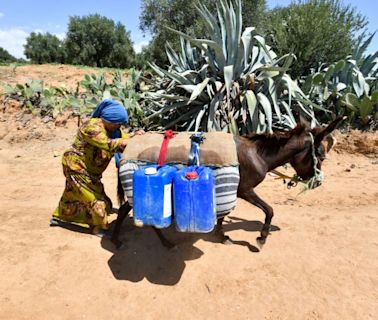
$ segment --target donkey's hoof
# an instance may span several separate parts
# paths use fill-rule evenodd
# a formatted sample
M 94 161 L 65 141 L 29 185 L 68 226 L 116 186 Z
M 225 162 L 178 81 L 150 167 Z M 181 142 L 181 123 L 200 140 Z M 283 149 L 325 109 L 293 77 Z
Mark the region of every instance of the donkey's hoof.
M 165 242 L 164 244 L 163 242 L 163 245 L 166 249 L 170 251 L 174 251 L 177 250 L 177 245 L 169 242 Z
M 52 227 L 56 226 L 60 226 L 59 222 L 60 221 L 54 218 L 51 218 L 50 221 L 50 226 Z
M 224 236 L 221 242 L 223 242 L 221 243 L 225 245 L 229 245 L 233 244 L 231 238 L 228 236 L 224 235 Z
M 178 246 L 175 244 L 174 244 L 171 246 L 166 248 L 171 252 L 174 252 L 178 251 Z
M 111 241 L 114 245 L 117 250 L 121 250 L 127 247 L 126 246 L 122 241 L 121 241 L 117 239 L 111 239 Z
M 262 237 L 257 237 L 256 241 L 260 248 L 264 247 L 263 246 L 266 242 L 266 238 Z

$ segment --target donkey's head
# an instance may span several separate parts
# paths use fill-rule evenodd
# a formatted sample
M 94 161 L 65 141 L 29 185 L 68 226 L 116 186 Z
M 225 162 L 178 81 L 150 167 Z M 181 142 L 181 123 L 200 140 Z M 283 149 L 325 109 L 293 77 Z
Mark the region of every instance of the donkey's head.
M 326 154 L 332 146 L 333 141 L 333 137 L 330 135 L 345 118 L 339 117 L 332 122 L 325 128 L 315 127 L 317 128 L 310 129 L 309 125 L 302 120 L 300 126 L 303 128 L 300 134 L 301 138 L 301 143 L 303 146 L 303 150 L 298 153 L 291 159 L 290 164 L 295 170 L 298 176 L 303 180 L 308 180 L 315 177 L 313 187 L 319 186 L 322 180 L 319 178 L 322 162 L 326 159 Z

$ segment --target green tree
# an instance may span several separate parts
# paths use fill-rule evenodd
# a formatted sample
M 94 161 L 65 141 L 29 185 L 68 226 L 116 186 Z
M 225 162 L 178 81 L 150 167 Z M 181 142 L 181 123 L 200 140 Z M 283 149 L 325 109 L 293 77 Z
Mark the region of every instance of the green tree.
M 132 66 L 134 60 L 135 54 L 130 37 L 130 34 L 121 23 L 114 23 L 114 21 L 105 17 L 96 14 L 82 17 L 74 16 L 70 18 L 67 35 L 66 42 L 67 59 L 69 63 L 101 67 L 109 67 L 126 68 Z
M 270 36 L 270 43 L 279 56 L 290 52 L 295 54 L 297 58 L 297 62 L 291 70 L 290 73 L 294 78 L 302 75 L 310 74 L 311 69 L 318 69 L 322 63 L 329 64 L 343 58 L 352 53 L 353 48 L 357 41 L 357 34 L 363 31 L 367 24 L 367 18 L 358 13 L 354 8 L 349 5 L 345 5 L 339 0 L 300 0 L 294 2 L 287 7 L 279 7 L 272 10 L 268 15 L 266 28 L 266 32 Z
M 6 50 L 1 47 L 0 48 L 0 62 L 3 63 L 8 63 L 17 61 L 17 59 L 13 56 Z
M 196 5 L 198 5 L 198 0 L 142 0 L 142 12 L 140 16 L 140 27 L 142 31 L 151 33 L 153 38 L 150 44 L 146 49 L 148 53 L 157 64 L 162 65 L 168 64 L 168 60 L 164 49 L 164 45 L 168 40 L 172 45 L 177 51 L 180 47 L 179 39 L 173 32 L 164 27 L 169 27 L 195 37 L 207 37 L 205 23 L 196 9 Z M 242 12 L 243 24 L 246 26 L 255 26 L 260 33 L 263 29 L 266 6 L 266 0 L 242 0 Z M 211 0 L 201 0 L 201 4 L 205 4 L 214 15 L 216 12 L 216 2 Z
M 38 63 L 38 64 L 55 62 L 64 63 L 65 57 L 63 42 L 57 37 L 47 32 L 46 34 L 32 32 L 26 40 L 28 42 L 24 46 L 24 53 L 27 58 L 31 60 L 32 63 Z

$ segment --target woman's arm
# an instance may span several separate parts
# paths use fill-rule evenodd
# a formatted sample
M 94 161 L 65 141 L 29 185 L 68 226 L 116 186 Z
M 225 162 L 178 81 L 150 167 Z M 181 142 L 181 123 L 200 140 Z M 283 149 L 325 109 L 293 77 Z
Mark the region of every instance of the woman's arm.
M 79 134 L 83 140 L 92 145 L 100 149 L 108 151 L 112 153 L 119 152 L 123 151 L 127 144 L 128 138 L 123 133 L 121 138 L 117 138 L 113 139 L 109 138 L 104 127 L 99 123 L 94 121 L 90 121 L 87 125 L 82 126 L 79 130 Z

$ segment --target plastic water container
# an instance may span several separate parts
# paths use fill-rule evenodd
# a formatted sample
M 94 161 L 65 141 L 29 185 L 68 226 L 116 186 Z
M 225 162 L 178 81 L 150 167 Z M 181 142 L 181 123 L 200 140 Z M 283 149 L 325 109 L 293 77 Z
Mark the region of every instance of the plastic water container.
M 215 180 L 211 169 L 207 167 L 197 166 L 190 166 L 177 172 L 174 178 L 173 184 L 174 217 L 176 228 L 182 232 L 189 232 L 206 233 L 212 231 L 214 227 L 216 216 L 215 189 Z
M 166 165 L 162 166 L 154 165 L 149 165 L 135 171 L 133 179 L 133 212 L 135 225 L 140 226 L 147 225 L 162 228 L 169 227 L 171 223 L 172 209 L 172 181 L 177 169 L 174 167 Z

